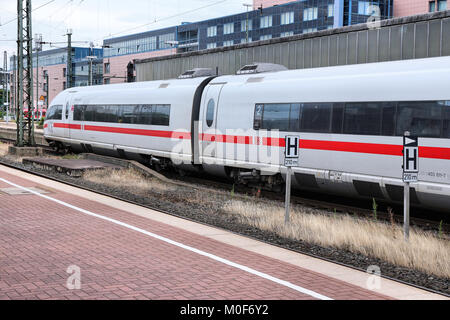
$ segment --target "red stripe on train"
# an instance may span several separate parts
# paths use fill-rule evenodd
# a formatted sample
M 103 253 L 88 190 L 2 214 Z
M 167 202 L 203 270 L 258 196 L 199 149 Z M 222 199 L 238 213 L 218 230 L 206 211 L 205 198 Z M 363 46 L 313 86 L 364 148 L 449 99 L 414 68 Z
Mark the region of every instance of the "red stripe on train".
M 77 130 L 81 130 L 81 125 L 75 124 L 69 124 L 59 123 L 55 123 L 54 122 L 53 127 L 58 128 L 72 129 Z
M 113 127 L 95 126 L 85 125 L 83 130 L 90 131 L 102 132 L 113 133 L 126 134 L 144 136 L 148 136 L 165 138 L 184 139 L 191 139 L 190 133 L 179 132 L 171 131 L 167 131 L 151 130 L 143 129 L 123 128 Z
M 307 140 L 300 140 L 300 148 L 305 149 L 322 150 L 331 151 L 350 152 L 359 153 L 376 154 L 398 156 L 402 156 L 403 146 L 396 145 L 380 144 L 367 143 L 345 142 L 329 141 Z
M 403 146 L 398 145 L 367 143 L 314 140 L 313 140 L 300 140 L 300 149 L 346 152 L 385 155 L 398 156 L 402 156 Z M 125 128 L 85 125 L 84 130 L 91 131 L 113 133 L 136 135 L 187 140 L 191 138 L 191 134 L 183 132 L 140 129 Z M 203 141 L 226 143 L 251 145 L 252 144 L 276 147 L 285 147 L 285 140 L 282 138 L 258 137 L 225 135 L 205 134 L 199 135 Z M 450 160 L 450 148 L 428 147 L 420 147 L 419 150 L 420 157 L 434 159 L 441 159 Z M 59 128 L 66 128 L 76 130 L 81 130 L 81 125 L 75 124 L 54 123 L 54 127 Z
M 429 147 L 419 147 L 419 157 L 435 159 L 441 159 L 450 160 L 450 148 Z

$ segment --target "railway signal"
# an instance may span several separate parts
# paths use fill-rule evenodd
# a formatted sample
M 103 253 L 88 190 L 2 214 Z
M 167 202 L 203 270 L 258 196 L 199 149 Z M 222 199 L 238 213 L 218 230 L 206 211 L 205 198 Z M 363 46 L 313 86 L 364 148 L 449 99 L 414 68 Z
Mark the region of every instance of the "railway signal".
M 409 132 L 405 132 L 403 139 L 403 171 L 404 193 L 404 237 L 407 242 L 409 240 L 410 200 L 410 182 L 418 182 L 419 164 L 419 158 L 418 137 L 412 137 Z
M 298 166 L 299 156 L 299 148 L 300 136 L 285 136 L 285 160 L 284 164 L 287 168 L 286 179 L 286 188 L 285 211 L 285 224 L 289 223 L 290 219 L 290 203 L 291 187 L 292 167 Z

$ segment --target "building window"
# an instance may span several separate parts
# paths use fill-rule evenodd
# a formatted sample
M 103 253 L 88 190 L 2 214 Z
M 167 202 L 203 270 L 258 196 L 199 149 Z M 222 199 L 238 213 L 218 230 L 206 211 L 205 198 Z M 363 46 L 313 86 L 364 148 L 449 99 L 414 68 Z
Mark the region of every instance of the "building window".
M 303 18 L 304 21 L 309 21 L 314 20 L 318 18 L 318 9 L 317 7 L 314 7 L 310 8 L 304 9 L 304 13 Z
M 67 76 L 67 72 L 66 68 L 63 68 L 63 77 L 66 77 Z
M 247 39 L 246 38 L 242 38 L 244 39 L 241 39 L 241 44 L 246 43 L 247 43 Z M 252 38 L 250 36 L 248 39 L 248 42 L 252 42 Z
M 104 66 L 104 73 L 109 74 L 110 72 L 110 63 L 105 63 Z
M 223 25 L 224 29 L 223 33 L 225 34 L 229 34 L 234 33 L 234 23 L 228 23 Z
M 281 14 L 281 25 L 291 24 L 294 23 L 294 12 L 286 12 Z
M 447 10 L 447 1 L 445 0 L 439 0 L 438 3 L 438 11 L 443 11 Z
M 335 27 L 332 25 L 328 25 L 327 28 L 327 30 L 333 29 Z
M 269 16 L 265 16 L 260 18 L 260 28 L 267 28 L 272 26 L 272 17 L 271 15 Z
M 283 32 L 280 34 L 280 38 L 281 37 L 293 36 L 294 34 L 294 32 L 292 31 L 288 31 L 290 32 Z
M 272 38 L 272 35 L 268 34 L 270 35 L 264 35 L 260 36 L 260 40 L 267 40 Z
M 247 22 L 247 20 L 242 20 L 241 23 L 241 32 L 246 32 L 247 30 L 247 26 L 246 28 Z M 248 20 L 248 30 L 252 30 L 252 20 Z
M 319 30 L 316 28 L 307 28 L 303 30 L 303 33 L 307 33 L 316 32 Z
M 63 90 L 66 90 L 67 89 L 67 85 L 66 82 L 63 82 Z
M 368 1 L 359 1 L 358 4 L 358 14 L 363 15 L 371 16 L 377 13 L 377 10 L 373 10 L 375 5 Z
M 218 47 L 217 46 L 217 44 L 215 43 L 207 43 L 207 49 L 210 49 Z
M 169 33 L 171 34 L 160 35 L 159 38 L 159 49 L 166 49 L 172 47 L 172 43 L 175 39 L 175 34 L 173 33 Z M 139 52 L 139 48 L 141 44 L 138 44 L 138 50 Z
M 234 40 L 227 40 L 229 41 L 224 41 L 223 44 L 223 46 L 232 46 L 234 44 L 233 41 Z
M 110 84 L 110 78 L 106 78 L 108 79 L 104 79 L 104 84 L 107 84 L 105 85 Z
M 207 37 L 212 37 L 217 36 L 217 26 L 212 26 L 207 28 Z
M 334 4 L 328 4 L 328 17 L 333 17 L 334 15 Z
M 429 12 L 435 12 L 436 10 L 436 5 L 435 1 L 430 1 L 429 4 Z

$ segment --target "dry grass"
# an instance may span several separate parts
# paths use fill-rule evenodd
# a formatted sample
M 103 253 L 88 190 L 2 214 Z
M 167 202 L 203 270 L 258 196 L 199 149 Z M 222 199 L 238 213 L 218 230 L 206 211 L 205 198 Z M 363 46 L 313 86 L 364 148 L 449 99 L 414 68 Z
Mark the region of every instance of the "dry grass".
M 385 223 L 339 215 L 335 216 L 316 212 L 310 214 L 307 209 L 303 213 L 296 209 L 291 212 L 291 222 L 287 227 L 284 223 L 284 208 L 262 204 L 257 204 L 234 200 L 226 203 L 223 208 L 229 213 L 237 216 L 241 222 L 268 231 L 272 231 L 281 236 L 295 240 L 301 240 L 323 246 L 344 249 L 381 259 L 396 265 L 414 269 L 446 278 L 450 278 L 450 242 L 446 239 L 439 239 L 432 234 L 411 229 L 409 244 L 403 240 L 402 228 L 398 226 L 390 226 Z
M 85 172 L 83 175 L 84 180 L 105 185 L 112 187 L 122 187 L 132 189 L 139 189 L 142 191 L 158 190 L 159 191 L 169 191 L 173 188 L 155 179 L 151 179 L 144 176 L 136 170 L 130 169 L 115 170 L 111 169 L 107 169 L 105 170 L 97 170 Z
M 7 144 L 3 144 L 5 143 L 0 142 L 0 156 L 2 156 L 2 157 L 6 155 L 8 153 L 8 149 L 9 145 Z

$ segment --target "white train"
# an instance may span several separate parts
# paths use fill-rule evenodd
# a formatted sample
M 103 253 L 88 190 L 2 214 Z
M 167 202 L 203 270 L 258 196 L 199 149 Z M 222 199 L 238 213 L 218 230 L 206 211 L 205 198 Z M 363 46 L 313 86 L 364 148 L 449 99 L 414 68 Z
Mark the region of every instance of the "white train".
M 446 210 L 450 207 L 450 57 L 435 58 L 287 71 L 277 65 L 259 64 L 244 67 L 237 75 L 219 76 L 208 75 L 203 68 L 187 72 L 180 79 L 66 89 L 52 101 L 44 127 L 46 139 L 55 147 L 70 148 L 76 152 L 85 151 L 136 159 L 163 168 L 170 165 L 182 170 L 197 170 L 230 177 L 240 182 L 261 185 L 268 188 L 281 189 L 284 181 L 284 136 L 289 135 L 300 135 L 300 165 L 294 168 L 293 187 L 351 196 L 375 198 L 396 202 L 403 200 L 402 165 L 402 136 L 406 130 L 419 137 L 419 182 L 412 184 L 411 201 L 417 205 Z

